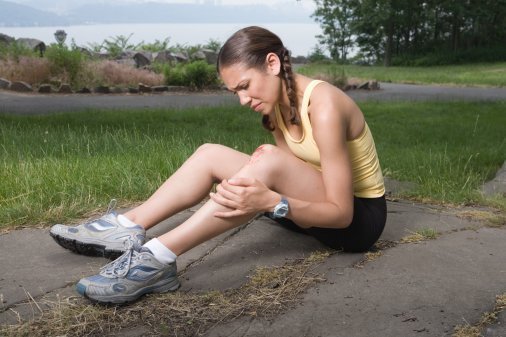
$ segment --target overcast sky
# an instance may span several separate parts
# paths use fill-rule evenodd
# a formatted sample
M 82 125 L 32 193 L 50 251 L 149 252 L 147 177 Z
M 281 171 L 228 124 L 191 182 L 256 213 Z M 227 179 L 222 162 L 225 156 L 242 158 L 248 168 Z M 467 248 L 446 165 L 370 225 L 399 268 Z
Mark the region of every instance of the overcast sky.
M 148 2 L 169 3 L 182 3 L 186 4 L 207 3 L 211 3 L 227 5 L 254 5 L 256 4 L 272 6 L 276 8 L 287 6 L 296 6 L 303 9 L 309 13 L 313 12 L 315 8 L 314 0 L 6 0 L 12 2 L 27 5 L 39 9 L 57 13 L 58 14 L 63 14 L 67 11 L 78 7 L 85 4 L 98 3 L 109 4 L 132 3 L 144 3 Z

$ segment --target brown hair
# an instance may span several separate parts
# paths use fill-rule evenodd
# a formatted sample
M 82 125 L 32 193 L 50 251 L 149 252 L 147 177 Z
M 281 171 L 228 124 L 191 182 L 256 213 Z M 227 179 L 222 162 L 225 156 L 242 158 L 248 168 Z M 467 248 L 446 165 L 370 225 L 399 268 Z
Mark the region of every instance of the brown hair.
M 240 63 L 252 68 L 263 70 L 266 68 L 266 56 L 271 52 L 276 54 L 279 58 L 281 62 L 281 75 L 285 85 L 290 104 L 290 123 L 295 124 L 300 124 L 297 109 L 297 98 L 295 84 L 292 67 L 290 60 L 290 52 L 284 46 L 281 40 L 278 36 L 266 29 L 255 26 L 251 26 L 242 29 L 233 34 L 225 43 L 218 54 L 217 65 L 218 73 L 221 68 Z M 263 116 L 262 121 L 263 126 L 271 131 L 275 129 L 267 116 Z

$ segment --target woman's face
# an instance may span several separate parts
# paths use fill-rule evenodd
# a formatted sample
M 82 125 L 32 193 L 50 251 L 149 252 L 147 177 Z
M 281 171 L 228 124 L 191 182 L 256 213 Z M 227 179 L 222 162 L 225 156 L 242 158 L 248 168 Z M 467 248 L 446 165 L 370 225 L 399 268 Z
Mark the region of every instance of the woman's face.
M 268 64 L 265 70 L 249 68 L 243 64 L 239 63 L 222 68 L 220 74 L 223 81 L 229 90 L 238 95 L 242 105 L 246 105 L 255 111 L 264 115 L 269 115 L 274 111 L 274 107 L 280 102 L 282 93 L 281 86 L 282 82 L 279 76 L 279 68 L 276 72 L 276 67 L 272 67 Z

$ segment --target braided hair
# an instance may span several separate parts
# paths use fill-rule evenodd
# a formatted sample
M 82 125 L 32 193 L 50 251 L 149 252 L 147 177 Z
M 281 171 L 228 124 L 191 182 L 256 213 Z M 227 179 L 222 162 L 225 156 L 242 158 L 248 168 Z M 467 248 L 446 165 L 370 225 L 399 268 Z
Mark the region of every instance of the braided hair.
M 296 87 L 294 79 L 289 50 L 285 48 L 281 40 L 278 36 L 266 29 L 255 26 L 251 26 L 242 29 L 233 34 L 225 43 L 218 54 L 217 67 L 218 72 L 225 67 L 240 63 L 244 64 L 248 67 L 265 70 L 266 66 L 265 60 L 267 55 L 272 52 L 276 54 L 279 58 L 281 63 L 281 77 L 285 85 L 290 104 L 290 124 L 300 124 L 300 120 L 298 115 Z M 264 115 L 262 118 L 262 125 L 270 131 L 274 131 L 274 127 L 270 120 L 269 116 Z

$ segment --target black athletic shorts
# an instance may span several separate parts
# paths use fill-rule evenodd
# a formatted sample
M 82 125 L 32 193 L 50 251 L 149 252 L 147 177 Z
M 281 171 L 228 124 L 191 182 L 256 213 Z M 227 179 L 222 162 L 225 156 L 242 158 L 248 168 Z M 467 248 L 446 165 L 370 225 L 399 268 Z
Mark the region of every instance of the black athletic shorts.
M 354 213 L 352 223 L 346 228 L 341 229 L 335 228 L 322 228 L 318 227 L 304 228 L 299 227 L 292 221 L 286 218 L 272 219 L 282 226 L 294 231 L 311 235 L 324 244 L 334 249 L 350 252 L 363 252 L 371 248 L 381 235 L 385 226 L 387 213 L 385 196 L 377 198 L 364 198 L 354 197 Z

